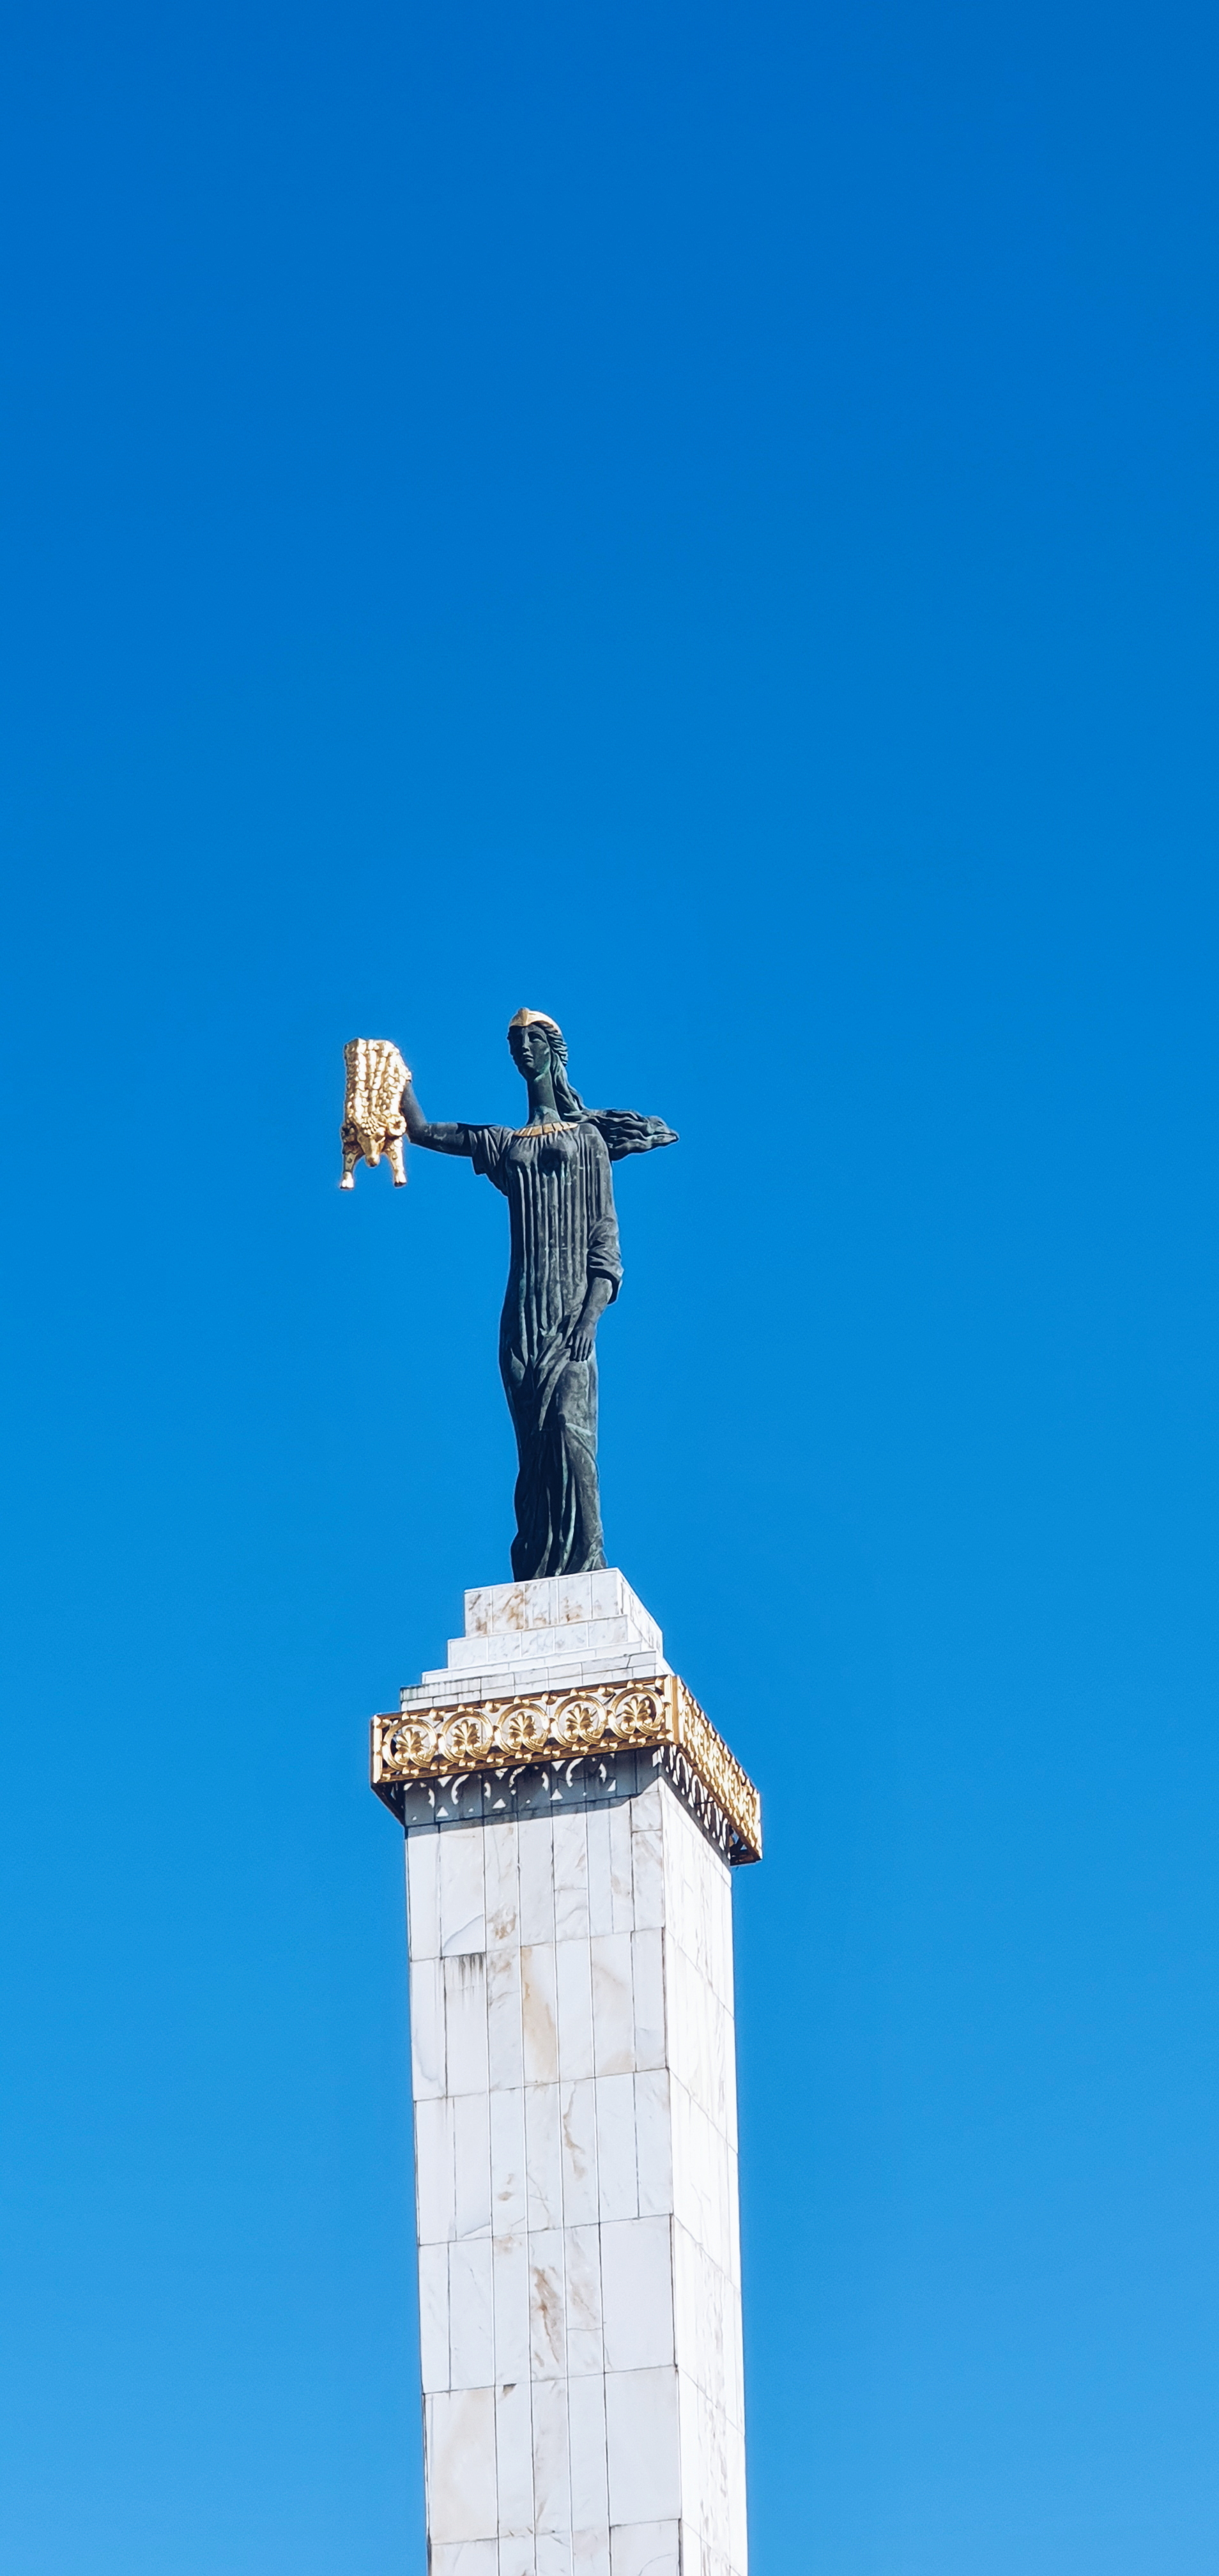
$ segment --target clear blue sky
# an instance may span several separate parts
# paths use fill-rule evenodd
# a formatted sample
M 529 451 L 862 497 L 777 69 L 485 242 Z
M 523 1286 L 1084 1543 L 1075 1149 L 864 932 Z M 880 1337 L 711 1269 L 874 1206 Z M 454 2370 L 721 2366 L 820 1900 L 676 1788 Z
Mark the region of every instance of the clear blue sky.
M 557 1014 L 590 1098 L 664 1114 L 682 1132 L 674 1152 L 622 1167 L 626 1281 L 601 1333 L 605 1510 L 612 1552 L 766 1796 L 768 1857 L 736 1887 L 754 2576 L 1211 2576 L 1219 2563 L 1219 1762 L 1216 1759 L 1216 110 L 1214 15 L 1199 5 L 272 5 L 16 1 L 2 31 L 4 1050 L 8 1079 L 1 2558 L 13 2576 L 422 2576 L 399 1835 L 365 1787 L 366 1721 L 458 1625 L 463 1586 L 507 1573 L 512 1444 L 494 1361 L 504 1211 L 466 1169 L 416 1156 L 410 1189 L 337 1190 L 341 1047 L 356 1032 L 396 1038 L 433 1115 L 512 1117 L 519 1096 L 502 1037 L 522 1001 Z

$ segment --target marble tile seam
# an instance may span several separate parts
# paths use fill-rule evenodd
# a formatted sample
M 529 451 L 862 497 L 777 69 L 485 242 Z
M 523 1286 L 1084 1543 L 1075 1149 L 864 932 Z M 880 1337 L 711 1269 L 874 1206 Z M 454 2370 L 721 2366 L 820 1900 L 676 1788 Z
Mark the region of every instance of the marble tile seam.
M 557 1946 L 552 1939 L 522 1943 L 519 1955 L 524 2078 L 527 2085 L 555 2085 L 559 2079 L 558 2030 L 558 1973 Z
M 568 2229 L 565 2234 L 566 2281 L 569 2368 L 573 2375 L 604 2374 L 606 2366 L 605 2339 L 604 2273 L 601 2226 L 595 2222 L 587 2226 Z
M 585 2530 L 573 2529 L 571 2536 L 571 2576 L 612 2576 L 609 2528 L 606 2524 Z
M 495 2388 L 495 2410 L 498 2533 L 501 2541 L 534 2537 L 535 2511 L 533 2468 L 533 2412 L 532 2395 L 527 2376 L 523 2380 Z
M 607 2374 L 675 2365 L 676 2361 L 672 2220 L 665 2215 L 602 2223 L 600 2234 L 604 2366 Z
M 526 2185 L 526 2218 L 531 2233 L 551 2232 L 563 2228 L 563 2164 L 559 2088 L 555 2083 L 525 2087 Z
M 530 2384 L 531 2364 L 529 2238 L 524 2224 L 510 2235 L 499 2235 L 491 2239 L 492 2281 L 492 2322 L 495 2382 L 501 2391 Z
M 683 2514 L 689 2528 L 726 2561 L 739 2557 L 745 2540 L 744 2507 L 744 2440 L 685 2378 L 679 2375 L 679 2433 Z
M 608 2491 L 608 2456 L 605 2414 L 604 2374 L 591 2374 L 570 2383 L 567 2391 L 572 2530 L 603 2531 L 608 2545 L 609 2510 Z
M 455 2211 L 455 2171 L 451 2099 L 447 2097 L 416 2100 L 414 2124 L 417 2241 L 420 2245 L 445 2244 L 453 2238 Z
M 551 1822 L 556 1941 L 587 1940 L 591 1931 L 589 1907 L 589 1855 L 587 1826 L 588 1810 L 578 1808 L 570 1811 L 554 1810 Z
M 525 2081 L 522 1954 L 518 1946 L 488 1950 L 486 1965 L 486 1983 L 488 2030 L 488 2069 L 492 2092 L 513 2091 Z
M 733 2222 L 737 2180 L 735 2160 L 681 2085 L 671 2079 L 674 2214 L 713 2260 L 729 2271 L 739 2291 L 739 2236 Z
M 412 2067 L 412 2088 L 414 2101 L 443 2098 L 447 2092 L 444 2027 L 443 1982 L 439 1958 L 424 1958 L 413 1961 L 408 1972 L 409 2018 Z
M 594 2088 L 598 2217 L 604 2220 L 636 2217 L 639 2211 L 639 2180 L 635 2088 L 636 2079 L 629 2075 L 595 2077 Z
M 590 2078 L 597 2072 L 594 2030 L 593 1949 L 596 1936 L 585 1935 L 558 1939 L 555 1947 L 556 1990 L 557 2060 L 560 2081 L 565 2085 Z
M 490 2238 L 454 2242 L 448 2249 L 449 2285 L 449 2385 L 452 2390 L 481 2388 L 494 2383 L 495 2367 L 493 2336 L 492 2249 Z
M 406 1838 L 404 1878 L 407 1916 L 408 1960 L 413 1962 L 440 1956 L 439 1909 L 439 1835 L 431 1837 Z
M 741 2297 L 738 2283 L 697 2243 L 679 2219 L 673 2226 L 675 2343 L 677 2366 L 723 2415 L 743 2440 L 744 2414 Z
M 452 2097 L 454 2164 L 454 2238 L 490 2234 L 492 2217 L 489 2097 L 486 2093 Z
M 430 2549 L 467 2542 L 495 2540 L 498 2524 L 494 2404 L 493 2389 L 486 2387 L 474 2390 L 438 2392 L 425 2398 L 425 2473 Z
M 534 2508 L 536 2530 L 570 2530 L 570 2448 L 566 2385 L 562 2380 L 532 2382 Z
M 610 2374 L 606 2380 L 606 2421 L 611 2525 L 677 2519 L 681 2510 L 677 2371 L 672 2365 Z
M 562 2228 L 529 2232 L 530 2385 L 552 2380 L 567 2381 L 565 2266 Z
M 448 2243 L 441 2242 L 422 2245 L 417 2248 L 420 2339 L 421 2384 L 425 2395 L 447 2388 L 450 2384 L 448 2296 Z
M 450 1956 L 460 1951 L 486 1951 L 485 1898 L 485 1857 L 481 1825 L 452 1828 L 441 1840 L 438 1864 L 438 1891 L 442 1955 Z
M 691 2576 L 691 2570 L 682 2568 L 682 2543 L 680 2519 L 674 2517 L 655 2522 L 626 2524 L 611 2528 L 611 2576 Z M 696 2570 L 693 2576 L 703 2576 L 703 2570 Z
M 430 2551 L 430 2576 L 503 2576 L 499 2558 L 499 2544 L 493 2539 L 486 2540 L 435 2544 Z M 533 2561 L 522 2576 L 537 2576 Z

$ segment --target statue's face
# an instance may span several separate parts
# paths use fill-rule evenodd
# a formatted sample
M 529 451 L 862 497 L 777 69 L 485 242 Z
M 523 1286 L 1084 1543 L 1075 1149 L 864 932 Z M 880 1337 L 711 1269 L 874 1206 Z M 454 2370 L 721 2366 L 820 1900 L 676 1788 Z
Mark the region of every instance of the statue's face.
M 547 1070 L 550 1059 L 549 1041 L 544 1027 L 535 1022 L 513 1026 L 509 1032 L 509 1043 L 512 1056 L 520 1071 L 527 1076 Z

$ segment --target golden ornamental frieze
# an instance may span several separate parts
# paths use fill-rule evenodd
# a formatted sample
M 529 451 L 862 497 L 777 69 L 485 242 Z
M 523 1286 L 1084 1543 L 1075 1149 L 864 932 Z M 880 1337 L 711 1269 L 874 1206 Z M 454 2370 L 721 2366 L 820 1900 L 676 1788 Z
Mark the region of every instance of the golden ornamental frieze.
M 371 1720 L 371 1780 L 382 1797 L 392 1785 L 609 1755 L 623 1750 L 676 1747 L 752 1859 L 761 1856 L 761 1812 L 758 1792 L 679 1677 L 666 1673 L 646 1682 L 588 1684 L 582 1687 L 431 1706 L 415 1705 Z

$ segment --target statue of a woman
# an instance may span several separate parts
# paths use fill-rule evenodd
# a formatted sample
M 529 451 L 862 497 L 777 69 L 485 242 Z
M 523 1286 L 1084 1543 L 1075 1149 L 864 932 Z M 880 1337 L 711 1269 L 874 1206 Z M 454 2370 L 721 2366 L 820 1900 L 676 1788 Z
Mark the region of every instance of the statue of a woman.
M 411 1143 L 466 1158 L 508 1198 L 511 1226 L 510 1270 L 500 1332 L 500 1367 L 517 1438 L 516 1535 L 510 1554 L 518 1581 L 605 1566 L 596 1461 L 597 1405 L 596 1327 L 604 1308 L 616 1298 L 622 1275 L 610 1164 L 626 1155 L 678 1141 L 663 1121 L 627 1111 L 588 1110 L 567 1079 L 567 1047 L 557 1023 L 544 1013 L 521 1009 L 507 1030 L 511 1053 L 528 1086 L 529 1118 L 524 1128 L 428 1123 L 408 1079 L 400 1103 Z

